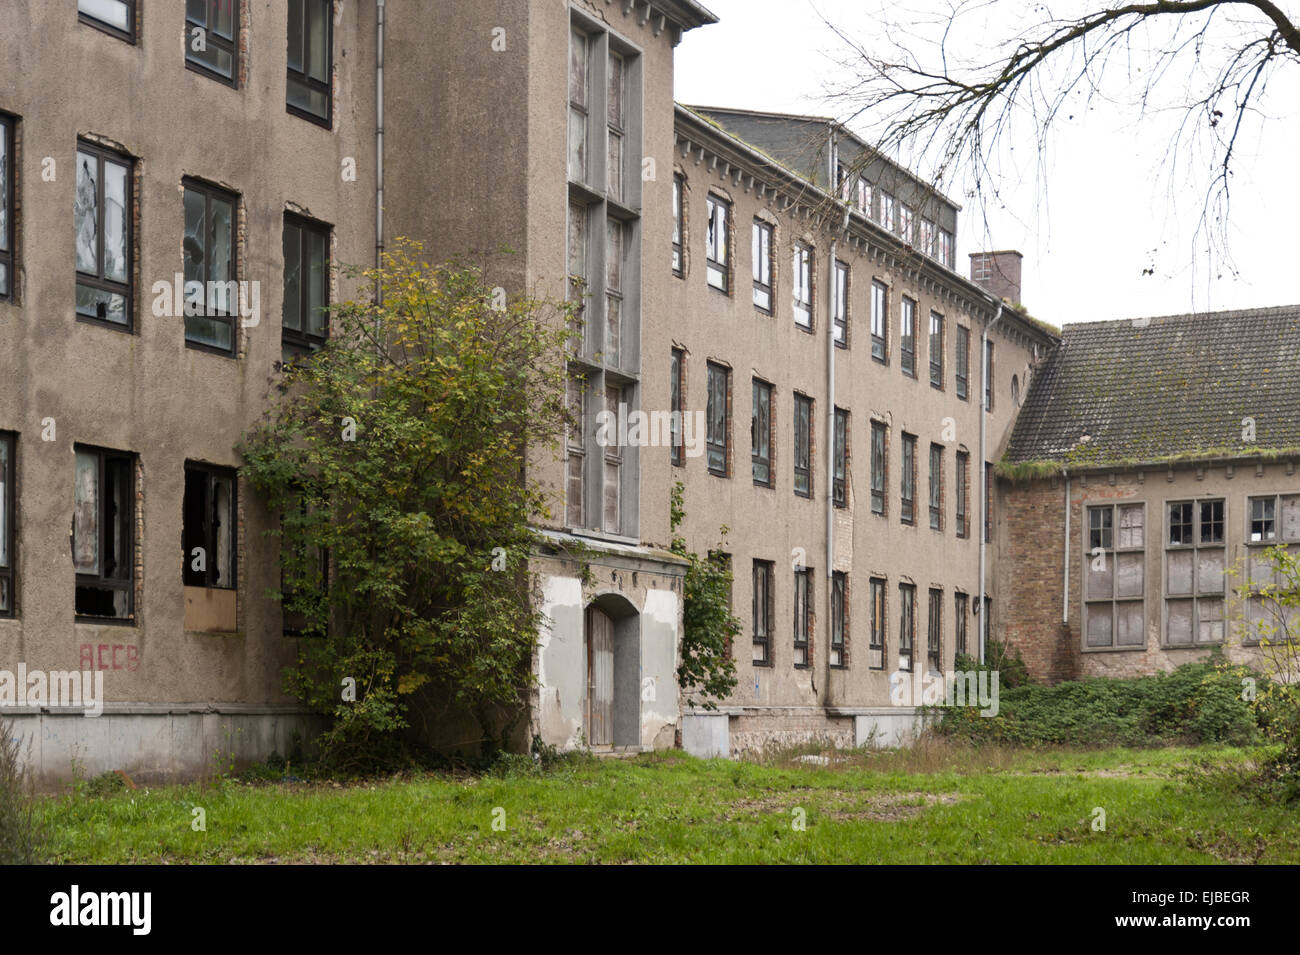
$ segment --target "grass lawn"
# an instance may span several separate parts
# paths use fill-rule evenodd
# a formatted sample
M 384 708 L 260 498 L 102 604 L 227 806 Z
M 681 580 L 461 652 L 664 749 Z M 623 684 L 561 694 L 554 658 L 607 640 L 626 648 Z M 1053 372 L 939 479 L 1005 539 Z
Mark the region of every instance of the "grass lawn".
M 39 811 L 51 830 L 53 861 L 85 863 L 433 862 L 976 863 L 1300 863 L 1300 812 L 1189 779 L 1188 766 L 1240 764 L 1259 753 L 1225 748 L 1038 750 L 972 748 L 931 740 L 911 750 L 827 755 L 825 765 L 791 754 L 760 763 L 700 761 L 675 751 L 624 760 L 573 759 L 546 773 L 520 770 L 479 776 L 429 775 L 350 784 L 285 782 L 252 783 L 220 778 L 211 784 L 90 794 L 85 783 L 69 794 L 42 800 Z M 207 831 L 193 830 L 194 808 L 203 808 Z M 1093 829 L 1097 808 L 1105 811 L 1105 831 Z

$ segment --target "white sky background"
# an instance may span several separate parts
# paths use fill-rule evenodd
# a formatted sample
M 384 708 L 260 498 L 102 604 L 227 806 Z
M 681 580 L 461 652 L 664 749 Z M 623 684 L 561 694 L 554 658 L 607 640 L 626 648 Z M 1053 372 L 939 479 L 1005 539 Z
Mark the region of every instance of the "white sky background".
M 1148 66 L 1145 54 L 1136 52 L 1108 74 L 1107 97 L 1063 112 L 1053 127 L 1048 152 L 1039 157 L 1033 121 L 1021 123 L 998 158 L 1000 202 L 982 204 L 968 193 L 969 177 L 947 184 L 944 191 L 963 207 L 959 220 L 957 268 L 968 275 L 968 253 L 984 248 L 1017 249 L 1025 255 L 1023 300 L 1033 314 L 1055 324 L 1198 311 L 1300 303 L 1300 248 L 1294 238 L 1300 199 L 1295 173 L 1300 159 L 1300 66 L 1283 65 L 1275 75 L 1253 125 L 1243 129 L 1236 146 L 1226 261 L 1195 238 L 1208 184 L 1209 149 L 1184 148 L 1178 154 L 1182 167 L 1169 176 L 1170 142 L 1178 112 L 1140 114 L 1126 70 Z M 844 107 L 830 104 L 826 91 L 847 73 L 836 65 L 846 54 L 844 43 L 824 25 L 818 11 L 870 51 L 885 54 L 892 44 L 881 17 L 930 37 L 950 6 L 942 0 L 703 0 L 721 22 L 687 33 L 676 54 L 676 98 L 682 103 L 843 117 Z M 998 0 L 972 15 L 952 49 L 983 61 L 1042 12 L 1040 3 Z M 1158 87 L 1166 98 L 1158 105 L 1176 105 L 1189 88 L 1187 70 Z M 1076 0 L 1056 0 L 1051 12 L 1060 18 L 1083 8 Z M 1133 43 L 1168 44 L 1168 28 L 1163 27 Z M 930 172 L 911 156 L 894 157 L 926 176 Z M 1265 24 L 1257 13 L 1232 11 L 1243 22 Z M 1297 4 L 1285 0 L 1280 5 L 1295 17 Z M 1219 36 L 1231 37 L 1236 29 L 1226 22 Z M 871 141 L 865 125 L 850 124 Z

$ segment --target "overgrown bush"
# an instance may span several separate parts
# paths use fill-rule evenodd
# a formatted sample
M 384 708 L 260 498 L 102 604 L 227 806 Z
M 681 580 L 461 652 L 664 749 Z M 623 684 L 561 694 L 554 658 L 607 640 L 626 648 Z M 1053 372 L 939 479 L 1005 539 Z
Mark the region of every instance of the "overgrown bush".
M 1214 660 L 1184 665 L 1169 673 L 1132 679 L 1092 678 L 1049 686 L 1027 685 L 1001 690 L 997 717 L 980 717 L 978 707 L 954 707 L 943 710 L 937 731 L 978 741 L 1020 744 L 1064 744 L 1088 746 L 1153 745 L 1176 742 L 1212 742 L 1246 746 L 1261 738 L 1256 708 L 1243 694 L 1243 678 L 1262 679 L 1251 670 Z
M 998 671 L 1000 689 L 1011 688 L 1027 685 L 1031 682 L 1027 668 L 1018 649 L 1009 646 L 999 641 L 989 638 L 985 645 L 986 663 L 980 664 L 977 650 L 975 655 L 957 654 L 954 663 L 954 671 L 963 672 Z
M 11 723 L 0 720 L 0 865 L 30 865 L 40 862 L 44 840 L 42 829 L 34 811 L 33 798 L 28 789 L 28 776 L 21 763 L 21 746 Z

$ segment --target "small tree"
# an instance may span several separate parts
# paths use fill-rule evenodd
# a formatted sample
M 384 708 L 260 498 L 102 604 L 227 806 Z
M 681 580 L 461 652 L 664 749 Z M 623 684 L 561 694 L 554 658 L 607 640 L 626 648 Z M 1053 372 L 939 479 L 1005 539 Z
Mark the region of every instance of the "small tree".
M 681 642 L 681 662 L 677 671 L 678 682 L 687 695 L 689 703 L 710 711 L 717 708 L 716 700 L 727 697 L 736 686 L 735 663 L 731 653 L 733 638 L 742 631 L 741 621 L 731 612 L 732 571 L 722 549 L 727 531 L 726 526 L 720 527 L 720 543 L 704 557 L 688 550 L 685 540 L 677 535 L 677 530 L 685 516 L 683 505 L 683 484 L 677 481 L 671 493 L 670 518 L 673 536 L 670 550 L 689 561 L 684 584 L 683 630 Z
M 303 636 L 298 665 L 285 674 L 289 691 L 333 719 L 324 739 L 326 754 L 347 768 L 369 768 L 383 761 L 416 704 L 474 714 L 487 750 L 504 741 L 522 714 L 539 623 L 527 563 L 535 540 L 532 523 L 547 512 L 543 489 L 525 476 L 524 461 L 530 449 L 553 447 L 564 423 L 564 320 L 550 313 L 568 309 L 487 288 L 477 269 L 423 264 L 419 244 L 399 240 L 378 268 L 354 273 L 383 295 L 374 300 L 349 301 L 330 309 L 330 342 L 313 357 L 289 364 L 271 407 L 241 443 L 246 475 L 271 512 L 280 516 L 283 586 L 275 594 Z

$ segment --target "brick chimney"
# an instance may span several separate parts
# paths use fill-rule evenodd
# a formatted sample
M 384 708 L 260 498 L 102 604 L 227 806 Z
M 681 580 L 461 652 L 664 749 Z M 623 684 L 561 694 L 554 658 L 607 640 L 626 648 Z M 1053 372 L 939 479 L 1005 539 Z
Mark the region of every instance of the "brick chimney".
M 971 273 L 971 280 L 997 298 L 1006 300 L 1015 306 L 1021 303 L 1022 264 L 1023 254 L 1013 250 L 970 253 Z

